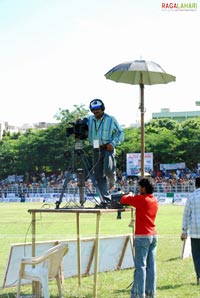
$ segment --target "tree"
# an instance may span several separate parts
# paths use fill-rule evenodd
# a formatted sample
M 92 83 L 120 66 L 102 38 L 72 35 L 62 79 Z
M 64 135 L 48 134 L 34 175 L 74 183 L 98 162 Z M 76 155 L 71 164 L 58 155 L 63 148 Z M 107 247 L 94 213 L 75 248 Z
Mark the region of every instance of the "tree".
M 73 134 L 67 137 L 66 130 L 74 125 L 78 119 L 83 118 L 88 116 L 88 111 L 82 106 L 73 106 L 76 108 L 71 112 L 68 110 L 59 110 L 55 117 L 60 122 L 54 126 L 42 130 L 32 129 L 28 129 L 24 134 L 18 134 L 4 133 L 2 140 L 0 142 L 0 178 L 2 179 L 14 174 L 23 175 L 27 172 L 31 174 L 37 172 L 51 172 L 64 171 L 70 167 L 72 167 L 74 171 L 80 167 L 83 167 L 83 162 L 77 154 L 74 155 L 75 139 Z M 200 160 L 200 142 L 199 138 L 200 130 L 200 119 L 192 119 L 179 123 L 170 119 L 161 119 L 157 120 L 152 120 L 145 124 L 145 152 L 153 152 L 155 169 L 159 169 L 160 163 L 172 163 L 185 161 L 188 168 L 196 168 Z M 136 153 L 141 152 L 141 133 L 140 128 L 129 127 L 124 129 L 125 135 L 125 139 L 123 143 L 116 148 L 117 166 L 121 171 L 126 171 L 126 153 Z M 92 149 L 87 139 L 84 142 L 84 151 L 89 161 L 92 160 Z M 68 158 L 63 157 L 66 150 L 68 153 Z

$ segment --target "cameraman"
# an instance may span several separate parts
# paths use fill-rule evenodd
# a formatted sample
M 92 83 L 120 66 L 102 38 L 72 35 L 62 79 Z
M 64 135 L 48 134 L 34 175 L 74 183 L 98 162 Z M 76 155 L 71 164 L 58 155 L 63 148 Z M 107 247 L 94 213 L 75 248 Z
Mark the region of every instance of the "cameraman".
M 88 136 L 89 140 L 93 147 L 94 155 L 94 174 L 100 191 L 102 196 L 105 200 L 110 198 L 110 191 L 114 190 L 116 175 L 116 168 L 115 151 L 115 147 L 121 143 L 124 139 L 124 133 L 123 131 L 114 117 L 109 115 L 104 112 L 105 108 L 104 103 L 99 99 L 93 99 L 89 106 L 90 110 L 93 114 L 88 117 Z
M 134 242 L 135 254 L 135 259 L 134 257 L 135 265 L 134 280 L 133 285 L 131 291 L 131 298 L 142 298 L 146 297 L 151 298 L 155 298 L 156 294 L 156 254 L 157 238 L 157 234 L 155 226 L 155 221 L 158 209 L 158 205 L 157 200 L 153 195 L 154 187 L 152 181 L 148 178 L 142 178 L 138 184 L 140 194 L 134 195 L 132 193 L 123 195 L 119 203 L 133 206 L 136 210 L 136 222 Z

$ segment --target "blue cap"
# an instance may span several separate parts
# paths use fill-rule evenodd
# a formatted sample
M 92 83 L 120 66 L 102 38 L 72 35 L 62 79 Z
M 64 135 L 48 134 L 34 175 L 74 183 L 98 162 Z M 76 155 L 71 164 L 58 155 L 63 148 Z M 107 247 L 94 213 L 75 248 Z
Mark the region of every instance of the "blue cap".
M 102 101 L 97 99 L 96 99 L 92 100 L 92 101 L 90 105 L 91 110 L 94 109 L 98 109 L 102 107 Z

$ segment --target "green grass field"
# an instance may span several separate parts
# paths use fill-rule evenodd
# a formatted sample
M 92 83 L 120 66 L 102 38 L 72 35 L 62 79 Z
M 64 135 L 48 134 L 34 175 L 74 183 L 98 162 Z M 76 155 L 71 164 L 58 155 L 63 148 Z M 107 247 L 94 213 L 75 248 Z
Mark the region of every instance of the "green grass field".
M 200 287 L 196 286 L 196 281 L 192 259 L 190 258 L 182 260 L 180 257 L 182 243 L 180 239 L 183 206 L 165 205 L 160 205 L 157 220 L 157 229 L 159 236 L 159 240 L 157 250 L 157 298 L 200 298 Z M 0 203 L 0 283 L 2 281 L 10 247 L 11 244 L 18 243 L 31 242 L 31 216 L 26 210 L 33 208 L 41 208 L 42 203 Z M 37 241 L 49 240 L 76 239 L 76 221 L 75 214 L 50 214 L 45 213 L 40 216 L 37 215 Z M 98 274 L 98 298 L 130 298 L 130 287 L 128 288 L 133 278 L 133 269 Z M 130 212 L 124 212 L 121 220 L 116 220 L 116 213 L 103 214 L 100 221 L 100 230 L 101 236 L 103 236 L 132 233 L 128 226 L 130 219 Z M 78 288 L 77 278 L 66 278 L 63 287 L 64 298 L 92 298 L 93 294 L 93 276 L 82 278 L 82 288 Z M 81 236 L 86 237 L 93 237 L 95 233 L 95 223 L 96 217 L 93 215 L 84 215 L 81 215 Z M 16 291 L 15 287 L 4 289 L 0 288 L 0 298 L 14 298 Z M 57 288 L 53 280 L 50 285 L 51 298 L 57 298 Z M 31 286 L 24 286 L 22 289 L 22 295 L 31 294 Z M 56 208 L 53 204 L 50 208 Z

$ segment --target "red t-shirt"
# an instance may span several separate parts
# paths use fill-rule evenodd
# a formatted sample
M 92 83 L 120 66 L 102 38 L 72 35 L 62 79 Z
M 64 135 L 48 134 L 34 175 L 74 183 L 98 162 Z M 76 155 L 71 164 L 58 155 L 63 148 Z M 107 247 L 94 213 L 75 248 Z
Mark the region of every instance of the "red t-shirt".
M 136 208 L 136 213 L 135 234 L 136 235 L 153 235 L 157 234 L 155 227 L 155 222 L 156 216 L 158 209 L 158 204 L 157 200 L 154 196 L 153 194 L 141 194 L 135 195 L 127 194 L 122 197 L 120 201 L 123 204 L 130 205 Z

